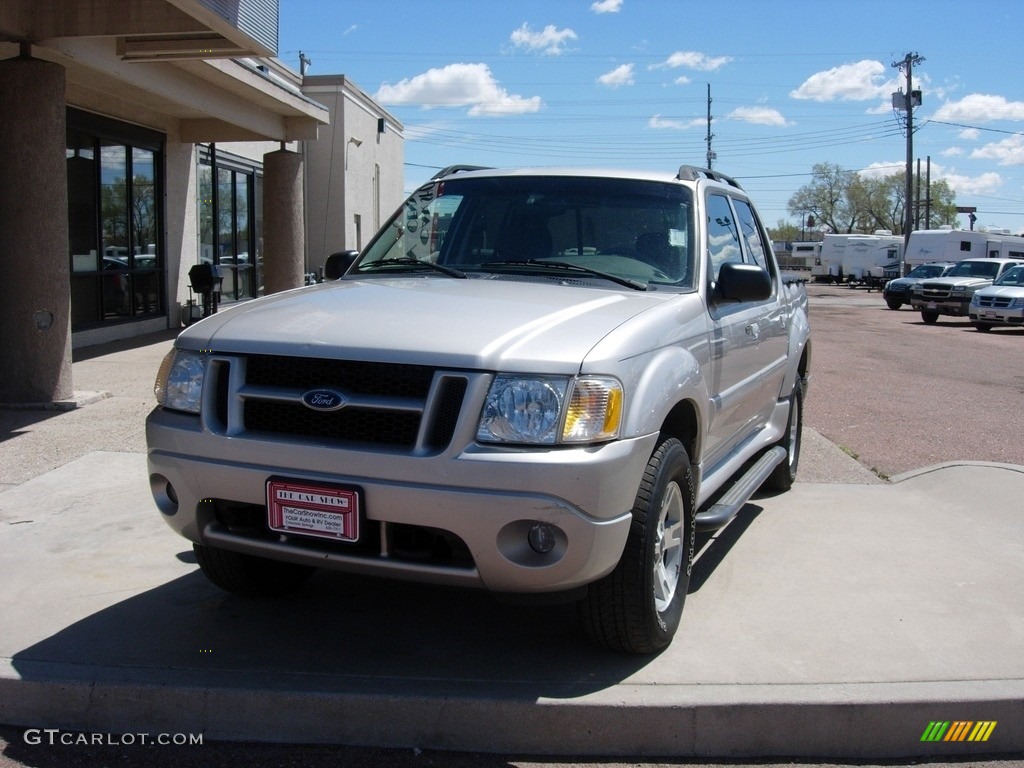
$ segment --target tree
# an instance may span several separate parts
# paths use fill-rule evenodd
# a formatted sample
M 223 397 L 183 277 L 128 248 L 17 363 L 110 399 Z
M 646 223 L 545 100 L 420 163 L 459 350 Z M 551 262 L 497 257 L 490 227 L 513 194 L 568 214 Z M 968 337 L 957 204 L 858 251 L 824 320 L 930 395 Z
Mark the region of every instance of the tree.
M 856 210 L 849 197 L 850 188 L 857 176 L 855 172 L 845 170 L 836 164 L 822 163 L 813 166 L 811 182 L 798 190 L 789 200 L 788 209 L 790 213 L 803 219 L 808 215 L 813 215 L 820 226 L 824 227 L 835 233 L 852 233 L 858 222 Z
M 790 199 L 787 210 L 794 216 L 804 217 L 809 213 L 813 214 L 819 223 L 835 233 L 871 232 L 880 229 L 902 235 L 905 221 L 905 176 L 901 173 L 878 177 L 872 176 L 865 177 L 855 172 L 845 170 L 834 164 L 824 163 L 813 166 L 811 182 L 798 190 Z M 956 225 L 955 194 L 944 179 L 931 182 L 930 206 L 926 214 L 924 199 L 917 201 L 917 228 L 936 228 L 944 224 Z M 915 177 L 914 190 L 918 189 Z
M 768 228 L 768 234 L 774 242 L 788 242 L 802 239 L 802 231 L 800 227 L 784 220 L 780 219 L 774 228 Z

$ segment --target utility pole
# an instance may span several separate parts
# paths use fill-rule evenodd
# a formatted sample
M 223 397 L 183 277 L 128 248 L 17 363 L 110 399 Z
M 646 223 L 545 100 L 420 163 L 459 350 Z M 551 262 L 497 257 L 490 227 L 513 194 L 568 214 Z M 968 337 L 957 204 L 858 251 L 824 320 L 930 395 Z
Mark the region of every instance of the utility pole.
M 904 254 L 901 258 L 901 275 L 903 272 L 904 260 L 911 231 L 913 227 L 913 206 L 912 202 L 913 192 L 913 109 L 921 104 L 921 92 L 913 90 L 912 72 L 914 66 L 923 62 L 924 58 L 915 53 L 907 53 L 903 60 L 891 63 L 893 67 L 901 70 L 906 78 L 906 90 L 892 94 L 893 107 L 899 111 L 906 111 L 906 168 L 905 191 Z
M 711 125 L 712 121 L 711 108 L 712 100 L 710 82 L 707 85 L 707 131 L 706 138 L 707 150 L 706 161 L 708 169 L 712 169 L 714 160 L 717 154 L 712 150 L 712 143 L 713 135 L 711 131 Z

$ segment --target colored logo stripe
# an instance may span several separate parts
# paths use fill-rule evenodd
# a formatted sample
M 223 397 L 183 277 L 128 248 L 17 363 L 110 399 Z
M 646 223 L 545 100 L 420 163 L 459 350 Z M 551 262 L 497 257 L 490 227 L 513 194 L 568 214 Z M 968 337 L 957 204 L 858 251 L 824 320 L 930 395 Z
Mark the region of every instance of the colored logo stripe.
M 983 742 L 988 741 L 998 721 L 930 721 L 920 739 L 922 742 L 955 741 L 960 742 L 964 741 Z

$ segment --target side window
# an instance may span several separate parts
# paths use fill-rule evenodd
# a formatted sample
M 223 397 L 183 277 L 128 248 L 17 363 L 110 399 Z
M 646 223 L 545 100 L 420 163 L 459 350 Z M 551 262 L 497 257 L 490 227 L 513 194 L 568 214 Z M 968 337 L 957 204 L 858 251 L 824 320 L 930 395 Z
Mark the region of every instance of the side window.
M 748 258 L 761 267 L 770 271 L 767 255 L 769 251 L 770 246 L 763 238 L 761 229 L 758 225 L 756 215 L 748 202 L 744 200 L 734 199 L 733 202 L 743 239 L 747 247 Z
M 708 194 L 706 201 L 708 222 L 707 227 L 709 270 L 709 280 L 717 282 L 720 266 L 727 262 L 741 262 L 743 258 L 739 234 L 732 209 L 726 196 L 717 194 Z

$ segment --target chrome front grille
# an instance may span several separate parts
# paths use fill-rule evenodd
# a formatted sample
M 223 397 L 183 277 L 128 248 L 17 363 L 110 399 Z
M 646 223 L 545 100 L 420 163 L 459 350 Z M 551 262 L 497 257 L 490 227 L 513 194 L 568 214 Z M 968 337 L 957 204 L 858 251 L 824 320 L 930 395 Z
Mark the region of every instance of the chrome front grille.
M 927 300 L 944 299 L 949 298 L 951 294 L 949 286 L 941 283 L 935 284 L 923 283 L 921 291 L 923 298 Z
M 1012 297 L 996 296 L 989 296 L 981 295 L 977 297 L 978 305 L 982 307 L 1004 309 L 1008 308 L 1012 302 Z
M 468 381 L 467 374 L 456 371 L 442 371 L 426 366 L 267 355 L 214 356 L 211 366 L 215 404 L 206 417 L 210 429 L 231 435 L 258 434 L 285 436 L 297 442 L 359 446 L 422 453 L 440 452 L 450 443 L 460 414 Z M 329 390 L 339 395 L 343 405 L 332 410 L 318 410 L 303 403 L 303 395 L 314 390 Z

